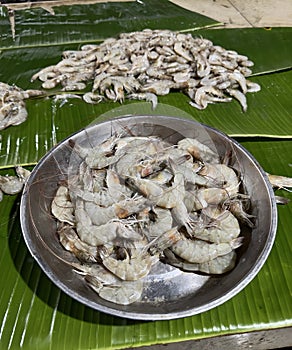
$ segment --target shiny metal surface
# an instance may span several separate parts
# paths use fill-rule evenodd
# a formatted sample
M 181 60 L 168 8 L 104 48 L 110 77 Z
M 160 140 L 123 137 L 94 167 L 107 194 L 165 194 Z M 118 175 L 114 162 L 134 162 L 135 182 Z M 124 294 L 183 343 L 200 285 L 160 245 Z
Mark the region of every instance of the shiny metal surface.
M 277 224 L 277 212 L 274 194 L 266 175 L 254 158 L 238 143 L 219 131 L 191 120 L 164 116 L 125 116 L 88 127 L 73 135 L 59 144 L 43 157 L 33 171 L 24 189 L 21 204 L 21 223 L 24 239 L 32 255 L 51 280 L 61 289 L 73 298 L 97 310 L 117 316 L 145 320 L 172 319 L 197 314 L 218 306 L 234 296 L 246 286 L 257 274 L 267 259 L 275 239 Z M 144 289 L 141 301 L 125 306 L 114 304 L 102 299 L 86 285 L 82 277 L 75 273 L 70 265 L 75 258 L 61 247 L 56 234 L 56 223 L 50 212 L 50 204 L 60 181 L 66 181 L 69 173 L 77 169 L 81 158 L 75 156 L 69 144 L 69 139 L 84 146 L 94 146 L 106 139 L 115 132 L 122 132 L 137 135 L 156 135 L 173 143 L 184 137 L 194 137 L 206 144 L 221 155 L 232 154 L 232 165 L 242 173 L 244 190 L 251 196 L 251 214 L 256 215 L 256 226 L 252 229 L 243 229 L 244 243 L 238 251 L 238 260 L 235 268 L 227 274 L 219 276 L 208 276 L 184 272 L 162 263 L 156 264 L 144 283 Z

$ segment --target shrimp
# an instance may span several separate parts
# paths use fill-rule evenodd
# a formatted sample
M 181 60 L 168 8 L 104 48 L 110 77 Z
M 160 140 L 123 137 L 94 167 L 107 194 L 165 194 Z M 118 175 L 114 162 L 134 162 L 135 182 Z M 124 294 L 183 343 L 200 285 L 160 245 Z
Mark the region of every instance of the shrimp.
M 88 154 L 85 159 L 86 163 L 93 169 L 101 169 L 106 167 L 115 163 L 123 156 L 122 152 L 112 154 L 112 151 L 101 151 L 98 146 L 97 148 L 93 149 L 88 152 Z
M 247 87 L 246 80 L 243 74 L 241 74 L 238 70 L 234 70 L 233 72 L 228 74 L 228 76 L 229 80 L 234 81 L 239 84 L 244 95 L 245 94 L 247 93 Z
M 16 168 L 15 168 L 17 176 L 1 176 L 0 174 L 0 190 L 2 193 L 13 195 L 21 192 L 26 181 L 30 174 L 30 171 L 27 170 L 20 166 L 16 166 Z
M 63 225 L 58 229 L 57 233 L 59 237 L 60 242 L 65 249 L 73 253 L 81 262 L 85 262 L 89 263 L 96 262 L 97 254 L 97 247 L 88 244 L 84 242 L 80 239 L 72 226 L 67 225 Z
M 164 147 L 165 143 L 160 141 L 157 137 L 133 137 L 131 138 L 122 138 L 117 144 L 117 148 L 116 153 L 118 154 L 122 153 L 122 156 L 118 160 L 111 168 L 114 168 L 117 173 L 121 176 L 125 177 L 130 176 L 136 176 L 141 168 L 141 162 L 150 159 L 158 153 Z
M 114 197 L 110 194 L 106 188 L 104 188 L 97 192 L 93 192 L 85 189 L 83 189 L 79 186 L 70 185 L 70 193 L 73 199 L 78 197 L 86 202 L 91 202 L 100 207 L 108 207 L 114 204 L 116 201 L 115 197 Z
M 160 207 L 168 209 L 173 208 L 177 205 L 178 202 L 183 200 L 185 193 L 184 179 L 184 175 L 180 172 L 175 172 L 175 165 L 172 159 L 169 159 L 170 168 L 174 175 L 173 180 L 171 186 L 162 186 L 159 184 L 154 182 L 150 179 L 130 178 L 126 180 L 132 187 L 137 188 L 137 190 L 149 199 L 152 205 L 156 205 Z
M 171 210 L 171 214 L 176 223 L 186 228 L 187 232 L 192 235 L 193 229 L 194 222 L 191 219 L 186 206 L 183 201 L 181 201 L 177 203 L 177 205 L 173 208 Z
M 173 175 L 167 168 L 156 173 L 151 174 L 149 177 L 153 182 L 161 185 L 165 185 L 170 182 L 173 177 Z
M 115 199 L 115 201 L 119 201 L 126 198 L 130 197 L 131 193 L 131 192 L 125 185 L 121 183 L 121 180 L 117 173 L 112 169 L 108 169 L 106 173 L 106 183 L 108 192 L 111 197 Z
M 228 193 L 225 189 L 218 188 L 214 188 L 210 187 L 212 188 L 201 188 L 197 190 L 192 192 L 193 196 L 193 200 L 194 208 L 195 210 L 199 210 L 208 207 L 208 205 L 217 205 L 224 202 L 225 201 L 230 198 L 229 194 Z
M 151 203 L 156 203 L 160 199 L 163 194 L 163 189 L 160 185 L 155 183 L 149 179 L 138 178 L 136 177 L 130 178 L 130 177 L 126 179 L 127 186 L 128 185 L 134 190 L 141 194 L 147 198 L 148 198 Z
M 125 245 L 127 241 L 137 241 L 141 240 L 141 235 L 130 227 L 126 225 L 120 220 L 109 220 L 102 224 L 97 225 L 93 223 L 90 216 L 86 211 L 84 202 L 80 200 L 76 201 L 75 217 L 77 222 L 76 227 L 77 232 L 81 239 L 85 242 L 92 245 L 102 245 L 108 243 L 113 243 L 117 240 L 125 239 Z
M 205 163 L 220 163 L 220 159 L 219 154 L 215 152 L 209 147 L 195 139 L 191 138 L 184 138 L 178 142 L 178 148 L 181 149 L 185 150 L 191 154 L 194 158 L 201 161 Z
M 92 188 L 94 184 L 87 185 L 83 190 L 80 186 L 72 184 L 70 186 L 70 193 L 76 198 L 77 196 L 82 199 L 86 202 L 91 202 L 101 207 L 107 207 L 111 206 L 115 203 L 127 198 L 131 196 L 131 191 L 125 186 L 121 184 L 118 175 L 112 170 L 107 169 L 106 174 L 105 182 L 107 187 L 100 188 L 96 191 Z M 90 178 L 88 182 L 89 183 L 93 180 Z M 83 180 L 85 177 L 83 175 Z
M 167 163 L 165 159 L 148 158 L 150 159 L 141 160 L 140 163 L 136 166 L 138 172 L 142 178 L 152 176 L 150 175 L 156 174 L 167 167 Z
M 247 110 L 247 100 L 245 94 L 240 91 L 232 88 L 228 88 L 227 90 L 226 88 L 226 92 L 231 96 L 238 100 L 242 107 L 243 112 L 246 112 Z
M 6 194 L 14 195 L 21 192 L 23 188 L 24 184 L 24 180 L 21 178 L 17 176 L 2 176 L 0 175 L 0 190 Z
M 72 225 L 74 225 L 75 221 L 74 212 L 74 207 L 70 197 L 68 188 L 65 186 L 59 186 L 52 202 L 51 207 L 52 214 L 53 214 L 55 218 L 62 222 L 66 222 Z
M 243 201 L 239 199 L 234 199 L 226 203 L 229 208 L 230 212 L 239 220 L 244 223 L 248 226 L 252 228 L 256 225 L 250 220 L 256 217 L 255 216 L 247 213 L 244 209 L 243 206 Z
M 198 173 L 202 166 L 203 165 L 199 165 L 196 161 L 195 163 L 186 162 L 183 164 L 177 164 L 176 167 L 177 171 L 181 172 L 184 175 L 185 183 L 190 184 L 195 186 L 197 185 L 202 186 L 206 186 L 208 182 L 208 179 Z
M 100 256 L 102 260 L 103 265 L 110 271 L 118 277 L 123 280 L 129 281 L 133 281 L 138 280 L 146 276 L 150 272 L 152 265 L 158 261 L 158 257 L 155 255 L 153 256 L 147 253 L 147 251 L 141 251 L 141 249 L 131 249 L 131 257 L 126 250 L 126 256 L 124 260 L 119 260 L 114 256 L 111 255 L 107 252 L 101 251 Z
M 206 262 L 200 263 L 191 263 L 176 257 L 170 249 L 164 250 L 165 257 L 164 261 L 173 266 L 189 272 L 194 272 L 199 271 L 208 274 L 222 274 L 227 272 L 233 269 L 235 265 L 236 259 L 236 252 L 232 251 L 224 255 L 218 257 Z
M 181 236 L 177 228 L 178 227 L 172 227 L 166 231 L 162 233 L 161 233 L 155 238 L 151 241 L 149 243 L 143 250 L 148 249 L 148 250 L 151 254 L 152 255 L 159 253 L 163 251 L 174 244 L 174 243 L 178 242 Z
M 192 62 L 194 59 L 194 57 L 190 55 L 190 53 L 182 47 L 183 43 L 181 42 L 176 42 L 173 48 L 175 52 L 176 53 L 180 56 L 182 57 L 187 61 L 188 61 Z
M 138 92 L 127 95 L 127 98 L 131 100 L 144 100 L 148 102 L 151 102 L 152 106 L 152 109 L 154 109 L 157 107 L 158 101 L 157 96 L 154 94 L 150 92 L 143 92 L 137 93 Z
M 93 290 L 98 293 L 99 296 L 104 299 L 111 302 L 122 305 L 128 305 L 140 299 L 142 294 L 143 288 L 143 280 L 127 281 L 118 281 L 114 284 L 105 284 L 101 282 L 97 276 L 86 275 L 85 278 L 86 281 Z
M 83 97 L 82 97 L 85 102 L 91 104 L 97 104 L 103 101 L 104 100 L 104 96 L 96 93 L 90 92 L 88 92 L 84 94 Z
M 178 203 L 183 201 L 185 194 L 184 175 L 180 172 L 175 172 L 174 174 L 173 181 L 172 185 L 170 187 L 166 187 L 163 192 L 161 196 L 156 203 L 159 207 L 170 209 L 176 207 Z
M 102 207 L 90 201 L 85 201 L 84 208 L 87 213 L 92 221 L 93 225 L 102 225 L 113 219 L 122 219 L 136 213 L 149 206 L 150 202 L 149 199 L 145 198 L 141 196 L 135 196 L 135 197 L 123 200 L 115 203 L 107 207 Z
M 141 296 L 143 289 L 143 280 L 131 281 L 124 281 L 119 278 L 101 265 L 99 264 L 85 264 L 71 263 L 77 273 L 83 275 L 85 278 L 85 280 L 92 289 L 102 298 L 108 301 L 119 304 L 123 305 L 127 305 L 132 303 L 138 300 Z
M 157 208 L 152 209 L 152 212 L 154 217 L 151 221 L 150 219 L 148 226 L 147 224 L 147 231 L 146 233 L 150 238 L 160 236 L 161 232 L 165 232 L 171 229 L 172 227 L 173 221 L 171 213 L 169 210 L 157 207 Z
M 209 206 L 208 208 L 204 209 L 203 215 L 207 215 L 208 218 L 211 219 L 212 224 L 208 227 L 197 231 L 193 230 L 192 234 L 195 238 L 214 243 L 226 243 L 231 241 L 238 237 L 240 233 L 240 227 L 238 221 L 234 215 L 230 211 L 226 210 L 221 210 L 217 207 L 213 207 Z
M 204 263 L 223 255 L 230 253 L 233 250 L 241 246 L 242 242 L 242 237 L 234 239 L 229 242 L 219 243 L 210 243 L 200 240 L 196 240 L 188 239 L 181 235 L 181 239 L 170 248 L 177 255 L 188 262 L 195 263 Z
M 205 177 L 207 181 L 204 186 L 211 187 L 215 187 L 217 186 L 221 188 L 225 189 L 230 196 L 237 195 L 239 187 L 239 183 L 237 175 L 233 169 L 224 164 L 205 164 L 198 172 L 198 174 Z
M 288 177 L 277 175 L 267 174 L 268 176 L 268 178 L 273 187 L 277 188 L 282 189 L 292 188 L 292 177 Z
M 85 160 L 86 164 L 92 169 L 101 169 L 106 167 L 111 164 L 115 163 L 123 154 L 121 152 L 119 155 L 115 154 L 114 149 L 116 145 L 119 138 L 115 135 L 101 143 L 91 148 L 86 148 L 79 145 L 70 139 L 69 144 L 73 149 L 81 158 Z

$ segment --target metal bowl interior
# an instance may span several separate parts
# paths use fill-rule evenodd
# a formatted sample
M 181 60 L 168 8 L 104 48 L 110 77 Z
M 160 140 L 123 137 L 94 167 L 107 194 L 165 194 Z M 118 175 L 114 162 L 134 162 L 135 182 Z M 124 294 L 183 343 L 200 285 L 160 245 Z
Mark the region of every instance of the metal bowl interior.
M 217 130 L 191 120 L 164 116 L 125 116 L 120 118 L 93 125 L 71 136 L 59 144 L 44 156 L 32 172 L 23 192 L 21 203 L 21 223 L 24 239 L 32 255 L 51 280 L 62 290 L 73 298 L 97 310 L 114 315 L 127 318 L 148 320 L 171 319 L 193 315 L 209 310 L 223 303 L 237 294 L 255 277 L 267 259 L 275 239 L 277 223 L 277 211 L 273 191 L 265 173 L 255 159 L 237 142 Z M 140 301 L 126 306 L 115 304 L 101 299 L 85 282 L 83 278 L 74 272 L 70 264 L 75 258 L 60 245 L 56 232 L 56 222 L 50 212 L 51 202 L 60 182 L 67 179 L 69 168 L 76 162 L 80 162 L 80 158 L 74 157 L 69 139 L 84 146 L 95 146 L 116 132 L 128 131 L 132 134 L 145 136 L 156 135 L 173 143 L 184 137 L 193 137 L 206 144 L 220 155 L 232 154 L 232 166 L 242 174 L 243 186 L 251 199 L 251 214 L 256 216 L 256 226 L 252 229 L 243 228 L 244 244 L 239 248 L 236 266 L 231 272 L 218 276 L 207 276 L 202 274 L 188 273 L 161 263 L 155 265 L 149 276 L 145 279 L 143 295 Z

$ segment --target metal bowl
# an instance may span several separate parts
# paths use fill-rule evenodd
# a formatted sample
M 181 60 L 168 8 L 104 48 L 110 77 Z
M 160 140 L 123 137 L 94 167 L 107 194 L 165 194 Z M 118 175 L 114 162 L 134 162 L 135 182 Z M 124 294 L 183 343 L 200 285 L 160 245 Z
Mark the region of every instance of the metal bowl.
M 211 309 L 227 301 L 243 289 L 257 274 L 267 259 L 275 239 L 277 224 L 277 210 L 273 191 L 265 173 L 255 159 L 238 143 L 219 131 L 205 125 L 186 119 L 164 116 L 126 116 L 93 125 L 69 137 L 52 149 L 36 166 L 26 184 L 21 200 L 21 224 L 24 238 L 30 252 L 50 279 L 62 290 L 73 298 L 97 310 L 117 316 L 145 320 L 165 320 L 194 315 Z M 50 212 L 51 202 L 60 182 L 68 178 L 68 170 L 75 161 L 69 139 L 87 147 L 97 145 L 115 132 L 129 132 L 135 135 L 156 135 L 174 144 L 183 137 L 193 137 L 206 144 L 220 155 L 232 154 L 232 166 L 242 174 L 244 187 L 251 199 L 251 214 L 256 216 L 256 226 L 252 229 L 243 229 L 244 243 L 239 249 L 235 268 L 228 273 L 218 276 L 207 276 L 202 274 L 188 273 L 159 262 L 153 269 L 145 281 L 141 300 L 126 306 L 115 304 L 101 299 L 86 283 L 83 278 L 74 272 L 70 264 L 74 259 L 71 254 L 63 249 L 56 234 L 56 222 Z

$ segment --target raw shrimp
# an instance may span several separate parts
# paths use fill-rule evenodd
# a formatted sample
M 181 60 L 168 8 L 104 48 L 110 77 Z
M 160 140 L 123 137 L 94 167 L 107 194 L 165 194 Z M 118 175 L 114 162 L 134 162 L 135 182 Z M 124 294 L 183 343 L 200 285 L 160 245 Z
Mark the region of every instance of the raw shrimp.
M 189 194 L 193 194 L 194 206 L 194 210 L 199 210 L 205 208 L 209 205 L 217 205 L 224 202 L 225 201 L 230 198 L 229 194 L 228 193 L 225 189 L 217 188 L 201 188 Z
M 70 185 L 70 194 L 74 196 L 74 198 L 78 197 L 83 199 L 86 202 L 91 202 L 100 207 L 107 207 L 111 206 L 115 203 L 125 199 L 129 198 L 131 193 L 129 189 L 125 186 L 120 183 L 120 179 L 114 171 L 108 169 L 106 172 L 106 179 L 105 177 L 106 186 L 99 189 L 95 192 L 94 188 L 90 189 L 82 188 L 73 184 Z
M 112 169 L 108 169 L 106 173 L 106 184 L 109 195 L 117 202 L 123 199 L 129 198 L 131 194 L 131 191 L 124 185 L 126 184 L 122 184 L 121 179 L 117 173 Z
M 155 183 L 149 179 L 146 179 L 134 177 L 133 178 L 127 177 L 126 182 L 132 189 L 137 191 L 140 195 L 141 194 L 147 198 L 148 198 L 151 203 L 156 204 L 163 194 L 163 189 L 160 185 Z
M 148 160 L 155 156 L 158 152 L 162 150 L 166 143 L 160 141 L 157 137 L 133 137 L 131 138 L 123 138 L 117 143 L 117 147 L 116 154 L 122 153 L 120 158 L 117 161 L 111 168 L 114 168 L 119 175 L 123 177 L 132 176 L 136 176 L 140 169 L 143 161 Z
M 86 213 L 84 202 L 79 200 L 76 204 L 75 214 L 76 222 L 77 222 L 76 227 L 77 232 L 80 238 L 85 242 L 92 245 L 102 245 L 106 243 L 113 243 L 117 240 L 119 241 L 124 240 L 125 242 L 130 241 L 137 241 L 141 240 L 141 235 L 130 227 L 124 224 L 121 220 L 117 220 L 107 221 L 106 223 L 98 225 L 93 224 L 91 219 L 87 212 Z
M 63 225 L 57 231 L 58 237 L 59 235 L 60 242 L 65 249 L 73 253 L 81 262 L 85 262 L 89 263 L 96 262 L 97 254 L 97 247 L 88 244 L 84 242 L 80 239 L 72 226 L 67 225 Z
M 150 205 L 150 200 L 141 196 L 135 196 L 135 197 L 123 200 L 113 204 L 107 207 L 102 207 L 90 201 L 86 201 L 84 204 L 84 208 L 91 220 L 94 225 L 102 225 L 113 219 L 117 218 L 122 219 L 142 210 Z
M 183 201 L 185 194 L 184 175 L 180 172 L 175 172 L 174 166 L 172 164 L 171 166 L 174 172 L 173 182 L 172 182 L 171 186 L 165 188 L 161 196 L 157 201 L 156 204 L 161 207 L 164 208 L 170 209 L 176 207 L 177 203 Z
M 161 185 L 165 185 L 170 182 L 173 177 L 173 174 L 167 169 L 165 169 L 158 172 L 156 172 L 150 175 L 149 177 L 153 182 Z
M 89 103 L 99 103 L 102 99 L 123 102 L 125 98 L 151 101 L 154 109 L 157 104 L 157 95 L 166 95 L 172 90 L 179 90 L 189 95 L 191 99 L 190 104 L 199 109 L 205 109 L 209 103 L 232 101 L 232 97 L 226 97 L 225 93 L 240 100 L 245 110 L 246 108 L 242 102 L 247 92 L 259 91 L 259 86 L 246 80 L 245 76 L 252 74 L 250 67 L 254 64 L 247 57 L 236 52 L 214 45 L 211 41 L 165 30 L 144 30 L 140 32 L 128 33 L 121 33 L 117 39 L 109 38 L 99 45 L 85 45 L 85 47 L 95 47 L 92 49 L 79 51 L 75 50 L 64 51 L 60 62 L 55 65 L 43 69 L 32 77 L 33 80 L 39 78 L 43 83 L 44 88 L 52 88 L 59 84 L 63 85 L 63 90 L 73 90 L 84 89 L 88 82 L 93 82 L 91 91 L 85 93 L 84 100 Z
M 172 227 L 173 221 L 171 212 L 169 210 L 157 207 L 157 208 L 152 209 L 153 216 L 153 220 L 149 220 L 149 224 L 147 225 L 145 234 L 151 238 L 159 236 L 161 233 L 170 230 Z
M 24 185 L 30 174 L 30 171 L 27 170 L 20 166 L 16 166 L 15 168 L 17 176 L 8 176 L 10 175 L 2 176 L 0 174 L 0 194 L 1 200 L 3 197 L 3 193 L 5 194 L 14 195 L 20 193 L 22 190 Z
M 27 180 L 31 173 L 30 171 L 20 166 L 16 166 L 15 171 L 16 169 L 17 176 L 21 179 L 25 181 Z
M 174 179 L 172 185 L 169 187 L 163 187 L 158 184 L 156 184 L 152 181 L 148 179 L 127 179 L 128 183 L 137 188 L 140 192 L 148 198 L 151 203 L 163 208 L 167 208 L 167 209 L 175 207 L 177 203 L 180 199 L 184 197 L 184 182 L 183 175 L 179 173 L 174 175 Z
M 171 214 L 175 222 L 179 225 L 185 227 L 185 228 L 190 235 L 191 235 L 194 229 L 195 225 L 195 223 L 191 218 L 184 202 L 183 201 L 179 201 L 175 207 L 171 209 Z
M 255 226 L 254 222 L 252 221 L 251 220 L 251 219 L 255 219 L 255 215 L 248 214 L 244 209 L 243 205 L 244 201 L 241 199 L 235 198 L 225 203 L 229 209 L 232 214 L 240 221 L 244 223 L 251 228 Z
M 160 253 L 180 240 L 181 235 L 178 230 L 177 227 L 172 227 L 172 228 L 162 233 L 161 233 L 155 238 L 151 241 L 149 243 L 144 249 L 145 250 L 147 249 L 150 254 L 153 255 L 158 253 L 159 254 Z
M 173 266 L 189 272 L 194 272 L 199 271 L 208 274 L 222 274 L 227 272 L 233 269 L 235 265 L 236 259 L 236 252 L 232 251 L 226 254 L 213 259 L 206 262 L 200 263 L 191 263 L 176 257 L 170 249 L 164 251 L 165 257 L 165 262 Z
M 60 222 L 66 222 L 72 225 L 74 225 L 75 220 L 74 215 L 74 207 L 72 202 L 71 201 L 68 188 L 65 186 L 59 186 L 52 202 L 51 209 L 52 213 L 56 219 L 57 218 Z
M 71 263 L 77 273 L 85 276 L 85 280 L 94 291 L 102 298 L 111 302 L 123 305 L 127 305 L 132 303 L 138 300 L 141 296 L 143 288 L 143 280 L 133 281 L 124 281 L 119 278 L 101 265 L 99 264 L 85 264 Z
M 14 195 L 21 192 L 23 188 L 24 184 L 24 180 L 21 178 L 17 176 L 2 176 L 0 175 L 0 190 L 7 194 Z
M 247 100 L 245 94 L 240 91 L 235 89 L 227 88 L 226 91 L 229 95 L 233 97 L 239 101 L 241 105 L 244 112 L 248 111 L 247 110 Z
M 81 158 L 85 160 L 86 164 L 92 169 L 101 169 L 115 162 L 123 155 L 122 153 L 118 155 L 114 154 L 114 149 L 119 138 L 113 134 L 113 136 L 101 143 L 91 148 L 85 148 L 81 146 L 70 140 L 69 143 L 74 150 Z
M 142 279 L 149 274 L 154 264 L 165 256 L 166 262 L 185 270 L 216 274 L 224 273 L 234 267 L 236 255 L 234 251 L 242 244 L 243 237 L 240 237 L 240 227 L 237 219 L 241 214 L 247 223 L 248 214 L 241 213 L 237 203 L 242 204 L 249 196 L 239 192 L 239 179 L 236 172 L 211 148 L 192 138 L 181 139 L 175 146 L 158 137 L 134 136 L 125 128 L 125 135 L 115 135 L 95 146 L 87 148 L 70 142 L 71 147 L 76 149 L 77 159 L 72 158 L 71 166 L 68 176 L 67 185 L 61 184 L 52 203 L 52 212 L 61 228 L 66 224 L 64 229 L 60 229 L 60 243 L 81 261 L 87 263 L 75 268 L 80 272 L 91 287 L 104 299 L 126 305 L 140 298 L 143 287 Z M 132 281 L 138 281 L 139 287 L 136 294 L 135 285 Z
M 203 215 L 206 215 L 211 222 L 208 227 L 201 230 L 193 230 L 192 235 L 196 238 L 214 243 L 226 243 L 230 242 L 239 236 L 240 232 L 240 227 L 238 221 L 234 215 L 230 211 L 226 210 L 222 210 L 217 207 L 208 206 L 203 212 Z
M 239 185 L 239 181 L 237 175 L 233 169 L 224 164 L 205 164 L 198 172 L 198 174 L 205 177 L 207 181 L 204 185 L 207 187 L 219 187 L 225 189 L 230 196 L 236 195 L 238 193 Z
M 200 240 L 196 240 L 188 239 L 182 236 L 180 240 L 171 247 L 171 250 L 177 255 L 183 259 L 189 262 L 194 263 L 204 263 L 223 255 L 230 253 L 233 250 L 239 247 L 242 243 L 242 237 L 234 239 L 229 242 L 223 243 L 210 243 Z
M 158 258 L 156 255 L 152 256 L 146 252 L 139 249 L 132 249 L 130 257 L 126 250 L 126 256 L 124 260 L 119 260 L 115 257 L 108 254 L 103 251 L 100 252 L 100 256 L 102 260 L 103 265 L 114 274 L 123 280 L 129 281 L 133 281 L 138 280 L 146 276 L 150 271 L 153 264 L 157 262 Z
M 205 163 L 220 163 L 220 156 L 209 147 L 195 139 L 191 138 L 184 138 L 178 142 L 178 148 L 188 151 L 194 158 L 201 161 Z
M 139 93 L 132 93 L 128 95 L 127 96 L 128 99 L 144 100 L 151 103 L 152 105 L 152 109 L 156 109 L 158 103 L 158 99 L 156 95 L 154 93 L 146 92 L 142 93 L 143 92 Z
M 97 104 L 103 101 L 105 98 L 104 96 L 96 93 L 90 92 L 88 92 L 84 94 L 83 97 L 82 97 L 85 102 L 91 104 Z
M 143 280 L 127 281 L 118 281 L 113 284 L 108 284 L 101 282 L 97 276 L 86 275 L 85 279 L 89 285 L 94 291 L 98 293 L 99 296 L 104 299 L 111 302 L 122 305 L 128 305 L 140 299 L 142 294 L 143 288 Z
M 283 189 L 292 188 L 292 177 L 288 177 L 277 175 L 267 174 L 270 182 L 271 183 L 273 187 Z

